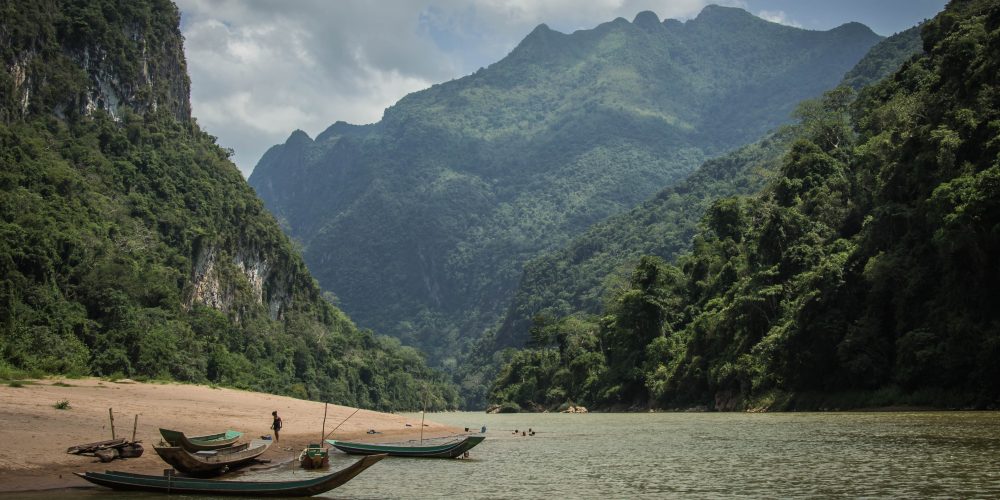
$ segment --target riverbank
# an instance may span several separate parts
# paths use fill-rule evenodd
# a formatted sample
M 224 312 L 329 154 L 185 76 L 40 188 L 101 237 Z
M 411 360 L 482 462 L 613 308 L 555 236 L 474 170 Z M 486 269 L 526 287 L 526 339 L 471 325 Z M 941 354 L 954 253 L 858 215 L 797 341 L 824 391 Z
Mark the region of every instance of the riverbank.
M 245 440 L 271 434 L 271 412 L 277 410 L 285 423 L 279 439 L 261 458 L 277 463 L 293 460 L 305 445 L 319 441 L 324 414 L 323 403 L 261 393 L 205 386 L 168 383 L 138 383 L 126 380 L 115 382 L 88 378 L 32 380 L 0 387 L 0 475 L 0 491 L 17 491 L 84 486 L 89 484 L 71 473 L 80 471 L 113 469 L 142 473 L 160 474 L 167 466 L 151 447 L 160 442 L 159 427 L 180 430 L 195 435 L 231 429 L 243 432 Z M 330 438 L 392 441 L 416 438 L 420 433 L 420 418 L 362 410 L 351 416 L 357 408 L 330 404 L 327 409 L 326 432 L 348 418 Z M 101 464 L 96 458 L 67 454 L 66 449 L 73 445 L 111 439 L 109 408 L 114 411 L 116 436 L 130 438 L 137 414 L 136 439 L 142 441 L 145 451 L 142 457 Z M 452 435 L 465 430 L 428 421 L 424 428 L 424 438 Z M 67 401 L 68 409 L 57 409 L 56 404 Z M 373 429 L 379 434 L 366 434 Z

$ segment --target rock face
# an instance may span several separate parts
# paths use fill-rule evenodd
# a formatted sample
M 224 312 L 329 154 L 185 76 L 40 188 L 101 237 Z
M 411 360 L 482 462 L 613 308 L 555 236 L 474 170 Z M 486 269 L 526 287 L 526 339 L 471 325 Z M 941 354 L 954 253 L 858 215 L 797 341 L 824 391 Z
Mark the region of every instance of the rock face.
M 292 297 L 291 291 L 292 281 L 289 277 L 293 274 L 289 269 L 273 267 L 265 253 L 248 246 L 237 247 L 234 256 L 228 257 L 230 253 L 213 246 L 207 246 L 199 250 L 192 266 L 191 285 L 191 292 L 184 306 L 189 309 L 198 303 L 228 313 L 232 313 L 237 322 L 242 321 L 243 311 L 234 306 L 241 285 L 254 303 L 265 306 L 270 320 L 283 320 L 285 311 L 289 308 Z M 238 272 L 239 280 L 232 280 L 233 276 L 219 268 L 218 263 L 219 258 L 226 259 Z
M 2 3 L 0 22 L 0 219 L 0 367 L 54 373 L 141 376 L 226 385 L 385 410 L 422 408 L 453 409 L 458 405 L 457 392 L 428 368 L 417 353 L 382 341 L 369 331 L 361 331 L 325 298 L 292 245 L 224 151 L 191 118 L 178 8 L 166 0 L 42 0 Z
M 126 109 L 139 114 L 164 108 L 180 121 L 190 120 L 190 84 L 183 55 L 183 38 L 170 25 L 180 17 L 176 6 L 165 0 L 119 4 L 51 0 L 23 3 L 0 23 L 12 47 L 29 47 L 22 51 L 6 50 L 4 63 L 12 78 L 2 83 L 6 88 L 6 119 L 22 118 L 33 112 L 51 110 L 61 117 L 92 113 L 100 108 L 119 121 Z M 104 16 L 113 12 L 123 29 L 107 29 L 107 21 Z M 68 85 L 85 83 L 86 91 L 78 93 L 64 93 Z M 44 29 L 54 21 L 58 30 Z

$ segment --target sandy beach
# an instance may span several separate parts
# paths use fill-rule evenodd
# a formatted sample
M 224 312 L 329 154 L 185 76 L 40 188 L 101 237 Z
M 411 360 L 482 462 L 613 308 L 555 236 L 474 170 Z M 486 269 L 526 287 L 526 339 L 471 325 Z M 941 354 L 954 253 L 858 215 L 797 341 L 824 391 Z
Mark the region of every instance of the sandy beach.
M 318 441 L 323 423 L 324 404 L 287 397 L 207 386 L 120 381 L 116 382 L 89 379 L 53 379 L 26 381 L 22 387 L 0 385 L 0 492 L 86 486 L 90 484 L 71 473 L 80 471 L 112 469 L 160 475 L 167 466 L 151 447 L 160 442 L 159 427 L 180 430 L 193 435 L 214 433 L 230 429 L 243 432 L 245 440 L 271 434 L 271 412 L 277 410 L 285 423 L 279 439 L 261 458 L 276 463 L 293 460 L 306 444 Z M 349 418 L 356 408 L 330 404 L 327 409 L 326 433 L 348 418 L 330 438 L 376 441 L 395 441 L 416 438 L 420 432 L 420 420 L 362 409 Z M 142 457 L 102 464 L 94 457 L 67 454 L 66 449 L 73 445 L 111 439 L 109 408 L 114 412 L 116 437 L 132 438 L 134 419 L 138 415 L 136 439 L 142 441 L 145 451 Z M 426 421 L 424 438 L 452 435 L 465 430 Z M 59 401 L 69 401 L 69 409 L 54 408 Z M 371 428 L 379 434 L 366 434 Z

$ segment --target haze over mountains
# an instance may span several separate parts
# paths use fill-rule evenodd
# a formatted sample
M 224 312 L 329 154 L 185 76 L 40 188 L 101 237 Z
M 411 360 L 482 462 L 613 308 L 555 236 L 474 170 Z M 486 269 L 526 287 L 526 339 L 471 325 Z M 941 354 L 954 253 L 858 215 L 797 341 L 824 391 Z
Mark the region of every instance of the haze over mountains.
M 340 305 L 359 325 L 396 336 L 427 351 L 433 361 L 448 365 L 457 352 L 495 325 L 510 301 L 526 261 L 565 242 L 599 220 L 628 209 L 689 174 L 707 158 L 740 146 L 787 122 L 797 103 L 834 87 L 881 37 L 855 22 L 821 33 L 770 23 L 739 9 L 711 6 L 691 21 L 660 20 L 651 12 L 639 13 L 632 23 L 621 19 L 566 35 L 539 25 L 508 57 L 472 75 L 411 94 L 387 110 L 381 122 L 361 127 L 338 122 L 313 140 L 299 130 L 264 155 L 248 181 L 293 238 L 301 243 L 305 260 L 323 288 L 336 294 Z

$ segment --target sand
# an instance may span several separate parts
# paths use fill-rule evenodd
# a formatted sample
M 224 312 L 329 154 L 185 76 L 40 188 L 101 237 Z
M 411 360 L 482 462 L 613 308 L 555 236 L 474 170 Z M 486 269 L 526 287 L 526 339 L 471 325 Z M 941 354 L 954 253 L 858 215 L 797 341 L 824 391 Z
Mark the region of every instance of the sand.
M 66 380 L 53 379 L 26 381 L 23 387 L 0 386 L 0 492 L 88 486 L 87 482 L 71 473 L 111 469 L 160 475 L 167 466 L 151 447 L 160 442 L 159 427 L 180 430 L 192 435 L 216 433 L 229 429 L 240 431 L 249 439 L 271 434 L 271 412 L 276 409 L 285 423 L 279 439 L 262 457 L 274 464 L 294 460 L 303 447 L 319 440 L 324 414 L 324 403 L 253 392 L 194 385 L 103 381 L 91 378 Z M 387 442 L 418 438 L 420 432 L 420 420 L 392 414 L 361 410 L 349 418 L 356 408 L 330 404 L 327 408 L 326 433 L 347 419 L 330 438 Z M 65 449 L 74 445 L 111 439 L 109 408 L 113 409 L 116 437 L 131 438 L 136 414 L 139 420 L 135 435 L 145 448 L 144 456 L 102 464 L 92 457 L 67 454 Z M 427 421 L 424 430 L 424 438 L 458 434 L 464 430 Z M 70 409 L 56 409 L 55 403 L 68 400 Z M 366 434 L 369 429 L 377 430 L 378 434 Z

